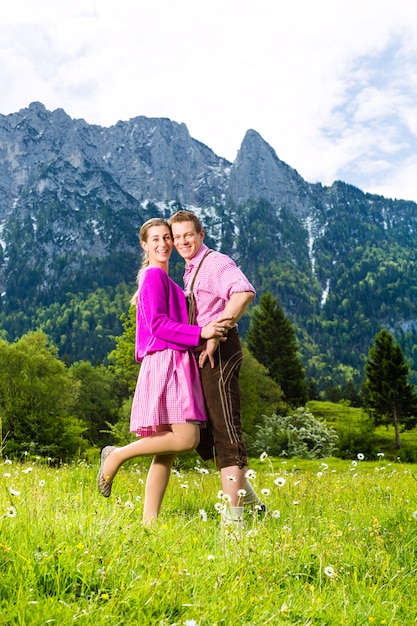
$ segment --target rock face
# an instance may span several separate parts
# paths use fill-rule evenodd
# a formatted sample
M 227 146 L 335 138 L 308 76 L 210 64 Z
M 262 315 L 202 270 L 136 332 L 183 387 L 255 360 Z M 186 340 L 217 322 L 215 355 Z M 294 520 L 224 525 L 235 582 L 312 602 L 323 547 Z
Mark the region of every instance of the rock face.
M 253 129 L 247 132 L 233 165 L 190 136 L 186 126 L 163 118 L 137 117 L 107 128 L 91 125 L 82 120 L 73 120 L 61 109 L 50 112 L 40 103 L 32 103 L 28 108 L 7 116 L 0 116 L 0 220 L 11 214 L 16 207 L 24 204 L 26 195 L 34 191 L 40 194 L 54 190 L 61 197 L 68 191 L 78 190 L 79 194 L 85 197 L 93 193 L 105 201 L 112 198 L 112 194 L 128 196 L 137 201 L 170 202 L 177 200 L 181 203 L 198 207 L 207 207 L 226 198 L 238 204 L 252 198 L 265 198 L 277 206 L 283 203 L 300 215 L 306 212 L 309 186 L 292 168 L 280 161 L 272 148 Z
M 138 201 L 149 200 L 157 202 L 177 199 L 182 203 L 203 206 L 212 202 L 213 196 L 220 197 L 227 185 L 230 163 L 216 156 L 207 146 L 191 138 L 185 125 L 176 123 L 166 119 L 135 118 L 127 122 L 120 122 L 109 128 L 89 125 L 82 120 L 73 120 L 61 109 L 49 113 L 41 103 L 33 103 L 28 108 L 8 116 L 0 116 L 0 219 L 11 213 L 16 204 L 23 202 L 23 196 L 34 189 L 41 194 L 46 190 L 61 189 L 61 194 L 75 186 L 84 197 L 93 191 L 101 193 L 96 183 L 106 181 L 105 187 L 118 188 Z M 100 197 L 106 201 L 107 195 L 103 192 Z
M 264 198 L 277 207 L 284 205 L 300 216 L 305 216 L 308 210 L 309 186 L 296 171 L 280 160 L 270 145 L 266 143 L 256 131 L 248 129 L 231 170 L 227 194 L 235 203 L 240 204 L 255 198 Z

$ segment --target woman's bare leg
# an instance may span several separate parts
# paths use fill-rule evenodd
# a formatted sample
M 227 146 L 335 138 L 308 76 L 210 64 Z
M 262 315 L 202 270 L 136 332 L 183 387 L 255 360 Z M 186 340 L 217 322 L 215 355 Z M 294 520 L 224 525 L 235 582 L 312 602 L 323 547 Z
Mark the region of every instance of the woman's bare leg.
M 178 453 L 194 450 L 198 445 L 200 436 L 200 426 L 192 423 L 184 423 L 180 424 L 165 425 L 154 435 L 140 439 L 123 447 L 113 449 L 104 462 L 103 471 L 106 482 L 111 483 L 121 465 L 126 461 L 132 458 L 140 456 L 177 454 Z
M 145 496 L 143 516 L 143 520 L 144 524 L 150 524 L 157 519 L 160 509 L 168 484 L 171 473 L 171 468 L 176 456 L 175 454 L 169 454 L 165 455 L 155 455 L 148 472 L 145 489 Z

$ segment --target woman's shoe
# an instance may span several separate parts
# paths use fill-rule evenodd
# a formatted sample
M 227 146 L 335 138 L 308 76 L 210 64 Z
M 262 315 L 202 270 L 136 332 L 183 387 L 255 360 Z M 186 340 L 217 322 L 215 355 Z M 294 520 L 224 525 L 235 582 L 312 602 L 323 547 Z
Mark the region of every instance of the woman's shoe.
M 112 487 L 112 483 L 107 481 L 104 475 L 103 470 L 104 463 L 107 458 L 115 448 L 115 446 L 105 446 L 101 451 L 101 463 L 98 474 L 98 488 L 101 495 L 108 498 L 111 494 Z

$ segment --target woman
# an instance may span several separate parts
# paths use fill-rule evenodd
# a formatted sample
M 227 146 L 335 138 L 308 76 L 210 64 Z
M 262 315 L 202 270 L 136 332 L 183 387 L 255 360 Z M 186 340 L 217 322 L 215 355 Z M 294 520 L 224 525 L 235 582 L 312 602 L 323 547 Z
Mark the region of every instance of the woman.
M 98 483 L 99 492 L 106 497 L 110 497 L 113 480 L 120 466 L 128 459 L 139 456 L 154 455 L 147 477 L 143 521 L 149 524 L 157 518 L 169 479 L 172 465 L 177 453 L 194 450 L 199 443 L 200 428 L 205 426 L 207 419 L 197 365 L 191 350 L 211 338 L 221 338 L 227 332 L 228 320 L 220 318 L 202 328 L 195 325 L 188 325 L 188 316 L 185 298 L 182 289 L 168 277 L 168 265 L 173 246 L 171 231 L 167 222 L 159 217 L 148 220 L 141 228 L 139 236 L 144 255 L 143 265 L 138 275 L 138 289 L 132 301 L 137 307 L 136 348 L 135 355 L 141 366 L 131 412 L 131 430 L 142 438 L 123 447 L 108 446 L 102 449 Z

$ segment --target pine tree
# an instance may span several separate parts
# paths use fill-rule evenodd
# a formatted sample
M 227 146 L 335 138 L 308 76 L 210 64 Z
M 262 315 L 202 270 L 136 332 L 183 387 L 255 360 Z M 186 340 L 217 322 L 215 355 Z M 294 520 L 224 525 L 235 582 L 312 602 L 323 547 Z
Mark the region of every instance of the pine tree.
M 280 386 L 284 394 L 285 400 L 289 405 L 295 407 L 304 405 L 307 399 L 307 388 L 304 369 L 301 360 L 298 355 L 298 349 L 295 332 L 290 322 L 278 302 L 277 298 L 272 297 L 271 292 L 261 296 L 260 303 L 253 311 L 249 330 L 246 337 L 249 350 L 257 360 L 266 367 L 270 375 Z
M 393 337 L 387 330 L 383 329 L 374 337 L 374 345 L 370 347 L 368 358 L 365 365 L 365 373 L 366 377 L 364 385 L 365 397 L 365 406 L 374 415 L 375 425 L 394 423 L 396 447 L 401 448 L 400 433 L 400 425 L 404 429 L 411 429 L 417 424 L 417 395 L 414 387 L 408 381 L 409 366 L 405 363 L 401 347 L 394 344 Z

